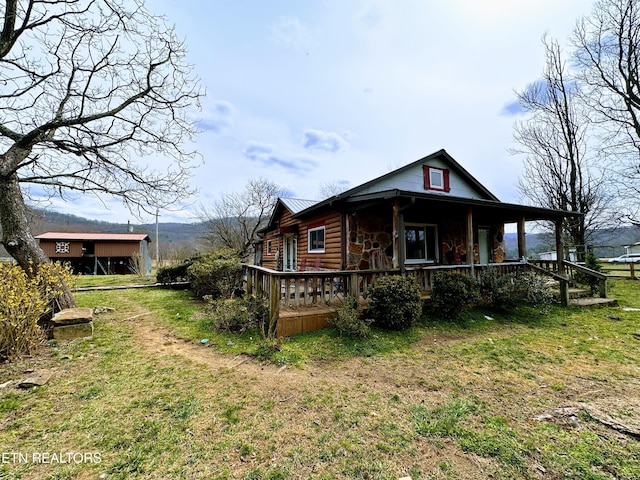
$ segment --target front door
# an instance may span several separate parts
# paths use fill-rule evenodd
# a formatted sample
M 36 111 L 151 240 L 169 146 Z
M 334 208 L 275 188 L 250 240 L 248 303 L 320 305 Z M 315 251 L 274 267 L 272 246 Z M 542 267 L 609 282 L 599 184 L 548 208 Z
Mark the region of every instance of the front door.
M 288 234 L 283 236 L 283 271 L 291 271 L 295 270 L 296 260 L 297 240 L 293 234 Z
M 490 263 L 491 259 L 491 245 L 490 228 L 478 228 L 478 236 L 479 258 L 479 264 L 486 264 Z

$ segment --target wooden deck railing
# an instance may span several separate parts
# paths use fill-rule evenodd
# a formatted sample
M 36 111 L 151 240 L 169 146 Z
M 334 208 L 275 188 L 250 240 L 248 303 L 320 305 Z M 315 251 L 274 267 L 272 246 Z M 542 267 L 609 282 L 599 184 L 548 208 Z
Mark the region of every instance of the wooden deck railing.
M 321 305 L 335 306 L 341 304 L 346 295 L 363 296 L 379 277 L 388 275 L 399 274 L 401 270 L 359 270 L 355 271 L 331 270 L 296 271 L 289 272 L 273 270 L 259 266 L 247 265 L 247 294 L 267 298 L 269 305 L 270 326 L 276 325 L 280 309 L 298 309 L 306 306 Z M 506 262 L 498 264 L 481 265 L 423 266 L 407 268 L 405 274 L 414 278 L 421 288 L 424 294 L 430 294 L 435 274 L 442 271 L 453 272 L 471 275 L 479 279 L 485 269 L 496 269 L 500 275 L 542 269 L 525 262 Z M 553 274 L 551 267 L 546 273 L 566 282 L 567 279 Z
M 266 298 L 269 304 L 269 329 L 276 327 L 280 309 L 293 310 L 307 306 L 336 306 L 343 302 L 346 295 L 363 296 L 380 277 L 401 273 L 400 270 L 319 270 L 286 272 L 273 270 L 255 265 L 247 265 L 246 290 L 249 295 Z M 536 271 L 549 276 L 558 281 L 560 285 L 562 304 L 568 304 L 568 286 L 578 271 L 597 277 L 600 282 L 600 297 L 607 298 L 606 275 L 571 262 L 563 261 L 565 274 L 560 276 L 557 261 L 522 261 L 483 265 L 421 266 L 406 268 L 405 274 L 414 278 L 421 288 L 424 294 L 429 294 L 432 290 L 435 274 L 443 271 L 460 273 L 480 279 L 482 272 L 488 269 L 496 269 L 500 275 L 529 271 Z
M 583 265 L 565 260 L 563 260 L 563 264 L 566 277 L 560 277 L 560 281 L 565 281 L 570 285 L 575 285 L 576 274 L 579 272 L 586 275 L 591 276 L 597 279 L 599 283 L 598 292 L 601 298 L 607 298 L 607 275 L 603 273 L 588 268 Z M 531 260 L 530 263 L 538 271 L 546 272 L 554 277 L 558 275 L 558 262 L 554 260 Z

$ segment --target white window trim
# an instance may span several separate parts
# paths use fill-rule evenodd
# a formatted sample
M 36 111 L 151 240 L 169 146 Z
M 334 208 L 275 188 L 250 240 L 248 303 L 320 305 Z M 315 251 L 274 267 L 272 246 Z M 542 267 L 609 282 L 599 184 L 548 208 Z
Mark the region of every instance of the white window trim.
M 433 227 L 435 231 L 435 251 L 436 259 L 428 259 L 424 258 L 420 259 L 410 259 L 406 258 L 406 234 L 404 239 L 405 245 L 405 264 L 435 264 L 439 262 L 438 235 L 438 229 L 437 224 L 419 223 L 405 223 L 405 227 L 422 227 L 424 230 L 424 227 Z M 426 258 L 427 251 L 426 244 L 425 247 L 425 256 Z
M 267 240 L 266 245 L 266 255 L 273 255 L 272 248 L 272 240 Z
M 429 184 L 431 189 L 438 190 L 444 190 L 445 188 L 444 173 L 443 169 L 433 167 L 429 167 L 428 171 L 429 173 Z M 439 177 L 440 183 L 438 184 L 434 182 L 434 177 Z
M 324 226 L 316 227 L 308 229 L 307 236 L 307 245 L 308 247 L 307 252 L 310 253 L 325 253 L 325 248 L 319 249 L 312 249 L 311 246 L 311 240 L 312 232 L 314 232 L 322 230 L 323 232 L 324 244 L 326 248 L 326 227 L 323 225 Z

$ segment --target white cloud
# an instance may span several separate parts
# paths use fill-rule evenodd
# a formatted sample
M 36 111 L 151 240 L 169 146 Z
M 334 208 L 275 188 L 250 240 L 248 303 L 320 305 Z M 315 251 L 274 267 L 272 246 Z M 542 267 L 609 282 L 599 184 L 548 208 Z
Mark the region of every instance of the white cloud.
M 303 147 L 308 150 L 323 151 L 335 153 L 346 148 L 349 145 L 347 141 L 337 133 L 320 130 L 308 129 L 303 132 Z
M 214 101 L 195 121 L 198 128 L 206 132 L 211 132 L 217 134 L 222 134 L 227 133 L 233 128 L 233 122 L 232 115 L 233 107 L 230 102 L 222 101 Z

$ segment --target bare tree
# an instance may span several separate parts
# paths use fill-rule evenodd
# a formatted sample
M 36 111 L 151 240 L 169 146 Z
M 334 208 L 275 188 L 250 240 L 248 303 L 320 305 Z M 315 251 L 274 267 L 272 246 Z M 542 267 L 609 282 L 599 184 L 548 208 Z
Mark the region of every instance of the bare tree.
M 184 48 L 162 18 L 148 14 L 140 0 L 6 0 L 0 7 L 3 20 L 0 36 L 0 218 L 3 246 L 24 268 L 30 263 L 37 265 L 48 260 L 34 240 L 29 227 L 25 198 L 55 195 L 63 197 L 70 191 L 118 196 L 135 211 L 153 211 L 158 204 L 168 204 L 189 195 L 188 178 L 195 158 L 194 153 L 184 151 L 182 145 L 195 133 L 187 113 L 201 94 L 184 57 Z M 154 156 L 155 164 L 139 161 L 144 156 Z M 156 205 L 148 206 L 150 197 Z
M 589 141 L 587 136 L 589 121 L 579 101 L 577 84 L 567 78 L 566 66 L 558 43 L 544 36 L 543 41 L 546 57 L 542 78 L 517 94 L 520 106 L 528 114 L 528 118 L 515 124 L 514 138 L 520 146 L 511 151 L 524 155 L 524 170 L 518 184 L 521 194 L 534 204 L 556 209 L 567 210 L 582 213 L 583 217 L 571 217 L 565 220 L 564 229 L 570 242 L 578 247 L 578 253 L 584 253 L 583 249 L 588 239 L 588 232 L 607 223 L 606 214 L 610 198 L 605 189 L 602 177 L 591 166 L 589 160 Z
M 252 244 L 257 238 L 257 231 L 264 226 L 272 212 L 278 198 L 282 193 L 282 189 L 276 184 L 263 178 L 249 180 L 243 191 L 223 195 L 211 206 L 201 208 L 201 220 L 205 223 L 207 230 L 205 237 L 206 242 L 216 248 L 224 247 L 236 250 L 242 259 L 246 259 L 250 252 Z
M 599 0 L 595 4 L 591 15 L 579 21 L 573 34 L 574 58 L 580 70 L 579 80 L 584 85 L 583 96 L 593 113 L 593 117 L 602 129 L 602 153 L 609 176 L 615 183 L 620 201 L 620 219 L 640 225 L 640 121 L 640 4 L 635 0 Z
M 330 181 L 321 183 L 319 187 L 319 193 L 322 199 L 330 198 L 344 192 L 348 189 L 348 185 L 344 182 L 334 181 Z

